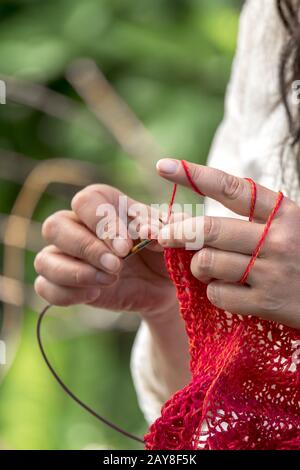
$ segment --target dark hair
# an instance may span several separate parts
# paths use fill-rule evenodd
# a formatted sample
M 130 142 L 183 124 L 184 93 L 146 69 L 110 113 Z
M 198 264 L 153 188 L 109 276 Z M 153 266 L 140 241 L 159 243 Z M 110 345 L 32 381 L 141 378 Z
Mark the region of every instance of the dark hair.
M 280 63 L 279 73 L 280 93 L 286 110 L 289 126 L 292 150 L 297 160 L 298 179 L 300 183 L 300 105 L 297 110 L 291 109 L 289 99 L 289 95 L 293 81 L 300 80 L 300 0 L 276 0 L 278 12 L 284 26 L 288 33 L 288 38 L 286 43 L 283 48 Z

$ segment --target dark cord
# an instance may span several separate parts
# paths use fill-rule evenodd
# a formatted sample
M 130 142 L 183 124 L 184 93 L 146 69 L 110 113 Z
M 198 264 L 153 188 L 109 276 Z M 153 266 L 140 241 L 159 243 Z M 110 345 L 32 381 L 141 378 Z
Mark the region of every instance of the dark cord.
M 71 398 L 80 406 L 90 414 L 107 426 L 128 438 L 140 443 L 144 444 L 144 440 L 141 438 L 130 433 L 116 425 L 100 415 L 90 407 L 82 401 L 67 387 L 59 376 L 50 362 L 46 353 L 43 345 L 42 340 L 41 330 L 42 322 L 46 314 L 52 306 L 51 305 L 47 305 L 40 314 L 37 325 L 37 338 L 40 351 L 47 366 L 53 376 L 58 383 L 67 395 Z

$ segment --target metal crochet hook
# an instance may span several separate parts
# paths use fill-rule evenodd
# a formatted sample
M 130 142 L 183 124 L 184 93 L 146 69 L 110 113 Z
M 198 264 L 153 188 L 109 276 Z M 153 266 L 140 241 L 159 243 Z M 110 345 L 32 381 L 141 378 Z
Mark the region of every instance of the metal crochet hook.
M 128 254 L 128 255 L 123 258 L 125 260 L 138 253 L 144 249 L 146 247 L 152 243 L 153 243 L 154 240 L 142 240 L 142 241 L 138 243 L 138 244 L 134 246 Z
M 143 240 L 134 246 L 130 251 L 123 259 L 125 260 L 138 253 L 155 241 L 156 240 L 150 239 L 147 239 Z M 159 217 L 159 221 L 164 225 L 166 225 L 164 221 L 160 218 Z

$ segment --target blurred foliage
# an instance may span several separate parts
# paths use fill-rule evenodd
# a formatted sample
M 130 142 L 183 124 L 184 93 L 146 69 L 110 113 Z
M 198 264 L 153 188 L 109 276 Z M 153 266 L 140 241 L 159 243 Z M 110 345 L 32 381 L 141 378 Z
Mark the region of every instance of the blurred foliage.
M 31 0 L 7 1 L 0 2 L 0 74 L 11 76 L 42 84 L 59 93 L 81 102 L 65 78 L 66 69 L 75 58 L 89 57 L 94 59 L 110 82 L 150 131 L 166 153 L 204 163 L 216 128 L 222 117 L 224 93 L 235 48 L 240 2 L 230 0 Z M 20 348 L 16 360 L 0 390 L 0 447 L 23 449 L 74 449 L 96 444 L 104 448 L 129 448 L 135 445 L 100 425 L 63 395 L 48 373 L 38 353 L 35 337 L 36 314 L 29 311 L 26 315 Z M 0 148 L 20 153 L 37 160 L 62 156 L 66 158 L 84 160 L 104 165 L 110 182 L 137 198 L 145 198 L 143 186 L 134 176 L 134 163 L 91 115 L 78 120 L 63 121 L 12 101 L 0 107 Z M 129 372 L 129 360 L 133 334 L 109 331 L 95 334 L 51 342 L 49 347 L 67 382 L 88 402 L 127 429 L 141 435 L 147 429 L 138 408 Z M 20 186 L 1 179 L 0 192 L 1 213 L 9 213 Z M 41 219 L 56 209 L 69 206 L 67 201 L 44 198 L 34 218 Z M 27 278 L 32 281 L 34 276 L 32 266 L 33 253 L 27 255 Z M 84 126 L 85 118 L 90 122 Z

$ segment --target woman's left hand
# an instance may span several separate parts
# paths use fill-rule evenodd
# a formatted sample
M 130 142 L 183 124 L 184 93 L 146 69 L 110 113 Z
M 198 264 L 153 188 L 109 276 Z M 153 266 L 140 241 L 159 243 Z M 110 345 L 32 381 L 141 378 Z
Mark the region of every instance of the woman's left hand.
M 245 285 L 238 284 L 245 271 L 261 236 L 266 222 L 276 202 L 278 194 L 257 184 L 257 197 L 253 223 L 241 219 L 204 216 L 203 220 L 204 234 L 204 243 L 192 258 L 191 271 L 196 278 L 208 284 L 207 293 L 209 300 L 216 306 L 228 311 L 259 316 L 265 319 L 283 323 L 291 327 L 300 329 L 300 208 L 291 199 L 285 198 L 273 221 L 263 245 Z M 188 163 L 189 171 L 195 184 L 205 195 L 216 200 L 239 215 L 248 216 L 251 202 L 251 186 L 248 181 L 209 167 Z M 184 247 L 190 239 L 188 234 L 184 229 L 192 224 L 186 220 L 164 228 L 163 230 L 170 229 L 168 238 L 161 230 L 158 241 L 163 247 Z M 158 162 L 157 167 L 159 175 L 172 182 L 191 187 L 179 160 L 163 159 Z M 188 237 L 178 238 L 178 229 Z

